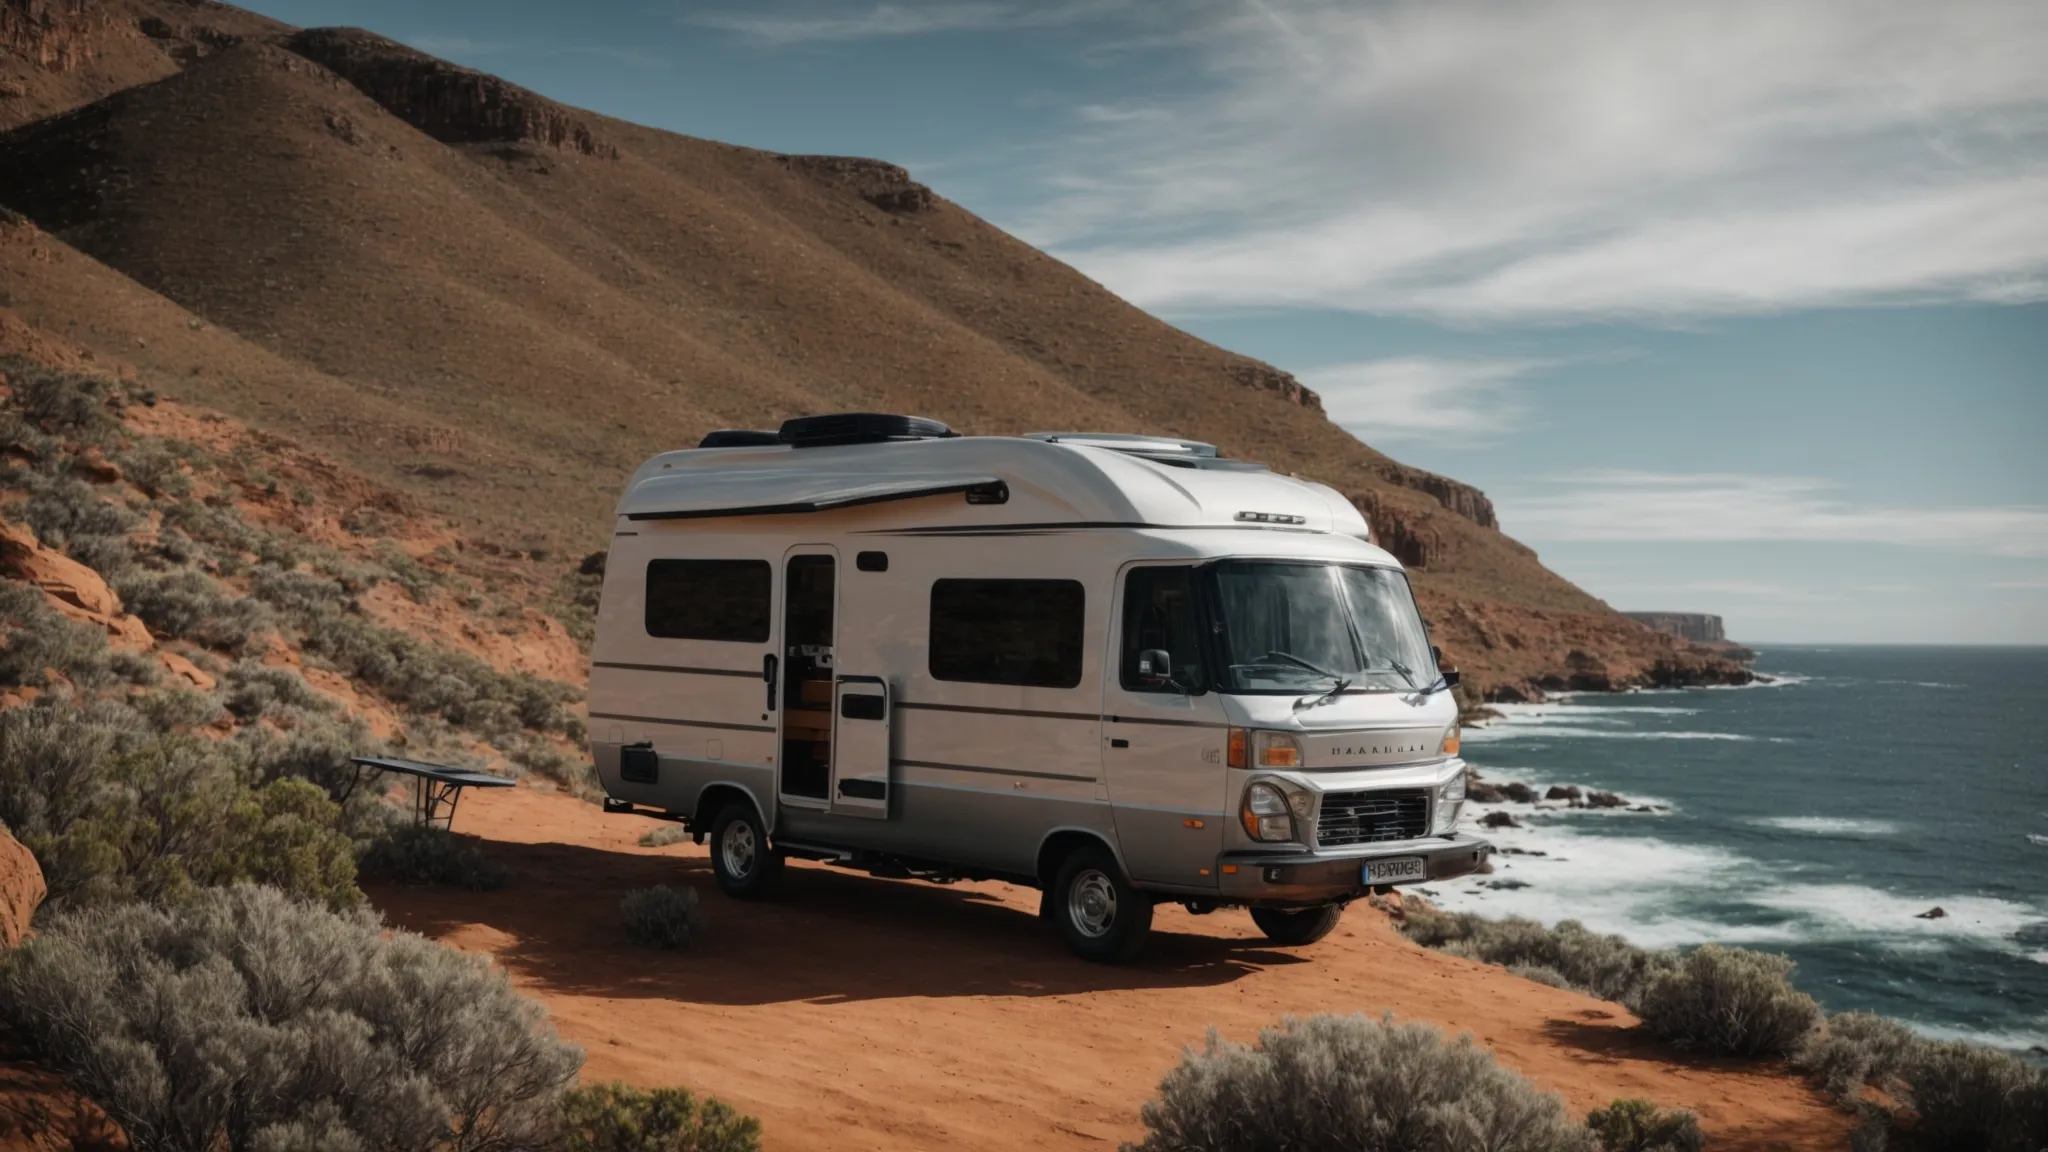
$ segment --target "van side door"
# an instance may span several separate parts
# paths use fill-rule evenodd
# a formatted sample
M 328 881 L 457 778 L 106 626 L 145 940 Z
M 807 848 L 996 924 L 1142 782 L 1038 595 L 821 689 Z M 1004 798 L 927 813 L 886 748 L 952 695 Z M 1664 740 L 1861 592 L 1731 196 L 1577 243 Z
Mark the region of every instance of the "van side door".
M 1186 888 L 1212 888 L 1229 810 L 1224 756 L 1228 724 L 1205 662 L 1194 567 L 1183 564 L 1133 564 L 1122 572 L 1103 679 L 1103 765 L 1124 862 L 1135 880 Z

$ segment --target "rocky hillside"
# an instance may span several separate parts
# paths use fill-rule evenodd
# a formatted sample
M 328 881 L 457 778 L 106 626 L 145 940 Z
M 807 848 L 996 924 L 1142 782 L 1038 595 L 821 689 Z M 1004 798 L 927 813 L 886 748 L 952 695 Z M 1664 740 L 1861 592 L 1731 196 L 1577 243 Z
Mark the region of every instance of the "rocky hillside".
M 355 469 L 478 537 L 522 555 L 533 586 L 549 586 L 569 557 L 602 545 L 615 492 L 638 460 L 722 426 L 769 426 L 793 414 L 846 409 L 911 410 L 978 434 L 1065 428 L 1136 430 L 1199 438 L 1348 492 L 1411 568 L 1437 636 L 1478 697 L 1521 698 L 1548 688 L 1742 680 L 1740 664 L 1633 623 L 1542 567 L 1534 554 L 1501 533 L 1483 493 L 1382 456 L 1327 420 L 1315 395 L 1286 373 L 1180 333 L 877 160 L 772 154 L 665 133 L 589 113 L 355 30 L 288 28 L 224 5 L 176 0 L 0 0 L 0 165 L 0 291 L 21 332 L 67 342 L 163 395 L 214 409 Z

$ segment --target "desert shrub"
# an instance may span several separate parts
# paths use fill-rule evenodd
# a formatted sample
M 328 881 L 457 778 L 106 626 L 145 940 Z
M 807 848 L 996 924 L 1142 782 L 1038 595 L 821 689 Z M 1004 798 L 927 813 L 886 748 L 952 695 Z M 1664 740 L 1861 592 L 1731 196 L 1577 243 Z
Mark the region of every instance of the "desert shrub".
M 65 552 L 72 558 L 93 569 L 106 581 L 112 582 L 134 565 L 134 548 L 126 537 L 119 535 L 72 534 L 64 546 Z
M 1246 1149 L 1343 1149 L 1366 1152 L 1478 1148 L 1501 1152 L 1595 1148 L 1590 1131 L 1570 1119 L 1561 1100 L 1503 1068 L 1466 1036 L 1450 1044 L 1433 1028 L 1364 1017 L 1320 1015 L 1263 1030 L 1256 1047 L 1221 1041 L 1212 1031 L 1204 1051 L 1189 1050 L 1162 1081 L 1159 1099 L 1145 1103 L 1141 1118 L 1150 1132 L 1136 1152 L 1235 1152 Z
M 515 1152 L 546 1147 L 557 1129 L 559 1096 L 582 1062 L 578 1050 L 558 1040 L 538 1004 L 521 999 L 489 964 L 401 931 L 387 935 L 371 914 L 338 915 L 271 890 L 247 885 L 202 892 L 175 908 L 135 905 L 59 915 L 0 966 L 0 1005 L 40 1059 L 101 1105 L 121 1126 L 136 1152 L 309 1148 Z
M 255 725 L 236 732 L 235 742 L 246 751 L 252 781 L 259 784 L 281 779 L 302 779 L 317 785 L 337 800 L 354 792 L 357 774 L 353 756 L 377 753 L 379 744 L 365 722 L 356 716 L 337 720 L 325 712 L 299 712 L 288 717 L 292 725 L 285 731 Z
M 276 608 L 300 627 L 315 622 L 322 612 L 350 610 L 352 605 L 349 591 L 341 581 L 317 573 L 263 566 L 258 568 L 250 577 L 251 594 Z
M 126 683 L 147 687 L 156 685 L 162 680 L 158 662 L 144 653 L 125 651 L 112 651 L 109 657 L 109 668 L 113 675 Z
M 2048 1147 L 2048 1073 L 2007 1052 L 1965 1043 L 1921 1041 L 1913 1046 L 1902 1075 L 1910 1087 L 1908 1095 L 1918 1118 L 1913 1130 L 1920 1143 L 1932 1149 L 1962 1152 L 2033 1152 Z
M 1588 1114 L 1586 1123 L 1599 1141 L 1602 1152 L 1698 1152 L 1705 1147 L 1705 1138 L 1693 1113 L 1686 1110 L 1664 1110 L 1645 1099 L 1621 1099 Z
M 228 671 L 224 687 L 224 706 L 242 720 L 251 720 L 285 708 L 321 713 L 333 711 L 334 705 L 329 698 L 314 691 L 301 676 L 287 668 L 271 667 L 252 660 L 242 660 Z
M 1491 920 L 1469 913 L 1447 914 L 1421 907 L 1407 907 L 1401 931 L 1419 944 L 1468 958 L 1513 968 L 1547 970 L 1562 978 L 1567 986 L 1634 1007 L 1653 978 L 1677 965 L 1673 953 L 1636 947 L 1620 936 L 1595 934 L 1576 921 L 1565 920 L 1548 929 L 1536 921 L 1522 918 Z
M 142 519 L 126 508 L 103 498 L 97 489 L 73 476 L 63 474 L 38 485 L 24 506 L 23 517 L 42 543 L 52 547 L 65 547 L 80 537 L 121 537 L 141 527 Z
M 561 1137 L 564 1152 L 755 1152 L 759 1148 L 760 1122 L 711 1097 L 700 1101 L 681 1088 L 639 1090 L 616 1082 L 576 1088 L 563 1096 Z
M 640 837 L 638 842 L 641 847 L 657 848 L 664 847 L 690 840 L 693 834 L 680 824 L 670 823 L 651 830 Z
M 597 790 L 594 768 L 585 757 L 566 755 L 542 737 L 521 734 L 501 742 L 507 744 L 507 756 L 514 764 L 527 771 L 535 773 L 562 786 L 573 794 L 590 795 Z
M 154 731 L 165 734 L 187 731 L 212 724 L 223 718 L 223 710 L 217 697 L 184 688 L 173 688 L 143 695 L 132 699 L 130 705 L 141 719 Z
M 502 674 L 477 657 L 436 647 L 394 630 L 382 628 L 354 616 L 328 614 L 304 628 L 306 647 L 334 663 L 341 672 L 369 685 L 394 702 L 419 711 L 430 712 L 489 737 L 506 738 L 522 727 L 542 731 L 563 731 L 571 718 L 563 706 L 577 695 L 569 686 L 522 673 Z
M 115 391 L 106 380 L 51 368 L 16 356 L 0 357 L 0 373 L 6 377 L 10 391 L 8 406 L 44 430 L 80 440 L 98 440 L 119 426 L 118 416 L 107 407 Z
M 1789 1056 L 1797 1051 L 1822 1018 L 1817 1002 L 1791 985 L 1792 961 L 1781 956 L 1709 944 L 1687 953 L 1675 969 L 1659 974 L 1646 989 L 1636 1010 L 1649 1031 L 1679 1046 L 1716 1054 L 1755 1057 Z
M 116 579 L 116 589 L 130 611 L 144 620 L 153 630 L 209 647 L 239 654 L 252 649 L 258 636 L 275 629 L 275 619 L 262 603 L 236 594 L 217 581 L 191 568 L 160 572 L 136 569 Z
M 154 732 L 140 713 L 113 702 L 38 702 L 37 706 L 0 711 L 0 818 L 39 860 L 49 889 L 49 906 L 59 909 L 134 900 L 177 900 L 204 886 L 257 880 L 336 907 L 348 907 L 361 898 L 354 885 L 354 843 L 338 829 L 340 810 L 320 789 L 303 781 L 281 780 L 251 789 L 243 753 L 235 744 Z
M 1829 1016 L 1822 1027 L 1812 1032 L 1794 1057 L 1793 1064 L 1829 1094 L 1843 1101 L 1853 1100 L 1866 1083 L 1897 1096 L 1901 1088 L 1900 1077 L 1915 1050 L 1923 1041 L 1899 1023 L 1870 1013 L 1852 1012 Z
M 181 468 L 178 457 L 158 442 L 142 441 L 115 455 L 115 460 L 126 478 L 151 497 L 181 500 L 190 494 L 191 482 Z
M 650 947 L 677 951 L 686 950 L 703 939 L 704 921 L 695 889 L 686 887 L 678 891 L 662 884 L 650 888 L 631 890 L 621 901 L 621 911 L 627 937 L 635 943 Z
M 376 559 L 388 574 L 388 578 L 401 587 L 415 603 L 426 603 L 431 599 L 434 589 L 443 580 L 440 575 L 423 566 L 393 540 L 385 539 L 378 541 L 375 550 Z
M 25 583 L 0 581 L 0 629 L 4 629 L 4 639 L 0 639 L 0 686 L 46 686 L 53 670 L 78 687 L 101 687 L 116 678 L 105 631 L 97 626 L 68 619 L 50 607 L 42 591 Z
M 456 835 L 444 828 L 393 822 L 383 833 L 371 841 L 363 853 L 358 865 L 364 876 L 410 885 L 444 885 L 476 891 L 492 891 L 505 887 L 513 877 L 509 870 L 485 856 L 473 839 Z

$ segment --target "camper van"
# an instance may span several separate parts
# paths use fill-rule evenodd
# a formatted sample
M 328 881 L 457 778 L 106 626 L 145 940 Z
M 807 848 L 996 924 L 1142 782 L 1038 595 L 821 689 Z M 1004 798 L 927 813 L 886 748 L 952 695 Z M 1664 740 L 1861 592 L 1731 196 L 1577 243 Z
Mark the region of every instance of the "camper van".
M 1114 963 L 1139 951 L 1159 900 L 1199 913 L 1243 907 L 1270 940 L 1300 946 L 1330 933 L 1346 904 L 1375 888 L 1459 876 L 1479 868 L 1491 846 L 1457 829 L 1465 785 L 1456 706 L 1399 562 L 1372 543 L 1369 525 L 1340 493 L 1186 441 L 1120 434 L 957 435 L 928 419 L 860 413 L 791 419 L 777 431 L 726 430 L 642 464 L 619 501 L 604 579 L 589 690 L 591 748 L 610 810 L 678 819 L 708 850 L 718 886 L 734 898 L 764 897 L 792 855 L 901 878 L 1002 880 L 1042 890 L 1041 910 L 1079 956 Z

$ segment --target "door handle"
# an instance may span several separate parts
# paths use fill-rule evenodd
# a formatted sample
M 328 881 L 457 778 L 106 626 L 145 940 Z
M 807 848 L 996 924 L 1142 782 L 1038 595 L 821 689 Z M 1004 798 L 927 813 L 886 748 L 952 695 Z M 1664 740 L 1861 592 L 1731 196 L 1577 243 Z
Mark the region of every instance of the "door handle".
M 1129 740 L 1122 738 L 1112 738 L 1110 741 L 1110 747 L 1114 749 L 1123 749 L 1129 747 Z
M 766 709 L 770 712 L 776 711 L 776 691 L 779 663 L 778 656 L 774 653 L 766 653 L 763 658 L 763 668 L 762 675 L 766 688 Z

